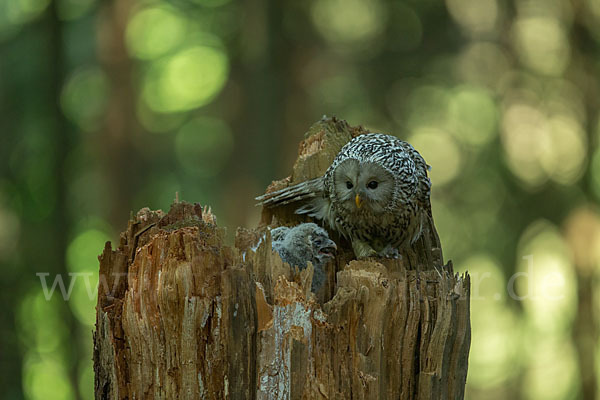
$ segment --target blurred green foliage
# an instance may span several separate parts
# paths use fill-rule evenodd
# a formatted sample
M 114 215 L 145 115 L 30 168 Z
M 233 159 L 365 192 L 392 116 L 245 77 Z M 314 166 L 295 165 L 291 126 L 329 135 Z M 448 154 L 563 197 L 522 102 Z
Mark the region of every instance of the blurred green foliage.
M 0 0 L 0 266 L 1 270 L 0 373 L 3 378 L 2 399 L 93 399 L 92 340 L 99 255 L 106 239 L 116 243 L 130 213 L 142 207 L 168 208 L 177 191 L 182 199 L 211 205 L 231 238 L 236 226 L 255 226 L 259 217 L 252 200 L 270 181 L 288 174 L 304 131 L 325 113 L 409 140 L 431 165 L 433 211 L 447 258 L 472 275 L 472 341 L 467 396 L 472 399 L 568 399 L 597 397 L 599 303 L 597 296 L 600 255 L 600 217 L 597 205 L 600 194 L 600 51 L 600 2 L 596 0 L 315 0 L 305 1 L 221 0 Z

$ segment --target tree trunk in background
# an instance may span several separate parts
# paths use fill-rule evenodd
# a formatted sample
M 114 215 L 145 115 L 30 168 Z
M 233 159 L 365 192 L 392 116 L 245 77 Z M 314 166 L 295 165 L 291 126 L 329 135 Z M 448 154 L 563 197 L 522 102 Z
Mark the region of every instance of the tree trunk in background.
M 68 247 L 71 221 L 68 209 L 69 202 L 67 197 L 69 189 L 68 182 L 66 181 L 68 156 L 74 147 L 76 142 L 74 130 L 63 113 L 60 100 L 67 71 L 66 53 L 67 47 L 63 22 L 60 17 L 60 6 L 57 0 L 50 3 L 47 13 L 46 22 L 48 26 L 48 61 L 46 68 L 49 78 L 49 95 L 46 101 L 51 105 L 49 110 L 52 114 L 50 129 L 55 147 L 53 154 L 55 160 L 53 175 L 54 180 L 53 184 L 56 195 L 56 206 L 53 212 L 50 224 L 53 230 L 54 247 L 57 251 L 54 257 L 46 255 L 44 260 L 54 268 L 58 274 L 68 274 L 66 252 Z M 70 384 L 76 390 L 72 391 L 74 400 L 79 400 L 81 396 L 78 387 L 78 375 L 79 361 L 78 356 L 81 350 L 75 343 L 70 349 L 67 356 L 71 362 L 66 362 Z M 72 336 L 77 336 L 81 327 L 66 302 L 60 305 L 63 324 L 69 331 Z
M 98 60 L 111 85 L 107 108 L 100 132 L 94 144 L 101 155 L 102 166 L 111 185 L 111 201 L 108 219 L 113 226 L 121 226 L 124 215 L 129 215 L 135 186 L 139 181 L 138 177 L 146 175 L 146 171 L 141 172 L 139 153 L 132 147 L 135 140 L 143 140 L 141 128 L 136 117 L 137 92 L 136 88 L 134 64 L 127 50 L 125 40 L 125 31 L 133 9 L 137 2 L 133 0 L 106 0 L 100 3 L 97 27 Z
M 339 241 L 340 253 L 330 269 L 328 282 L 316 295 L 310 292 L 313 270 L 311 266 L 302 271 L 290 267 L 271 251 L 270 234 L 265 225 L 255 230 L 238 229 L 235 247 L 223 245 L 223 230 L 209 210 L 185 203 L 175 203 L 168 214 L 142 209 L 129 224 L 116 251 L 107 244 L 100 258 L 101 285 L 99 289 L 94 357 L 96 380 L 96 399 L 177 398 L 196 399 L 349 398 L 454 399 L 463 398 L 470 341 L 469 302 L 469 276 L 453 274 L 451 262 L 444 266 L 433 224 L 418 245 L 416 258 L 353 260 L 347 244 Z M 344 140 L 362 131 L 335 119 L 317 123 L 304 143 L 292 177 L 273 186 L 320 173 L 320 164 L 335 154 Z M 265 221 L 276 225 L 300 222 L 289 209 L 263 213 Z M 411 265 L 402 261 L 417 260 Z

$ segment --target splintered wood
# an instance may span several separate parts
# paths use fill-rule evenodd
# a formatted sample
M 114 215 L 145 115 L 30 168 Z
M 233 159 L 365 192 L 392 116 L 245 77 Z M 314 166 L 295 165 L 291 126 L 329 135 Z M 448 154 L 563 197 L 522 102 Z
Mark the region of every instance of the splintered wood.
M 352 260 L 351 252 L 342 243 L 338 258 L 331 263 L 328 281 L 318 293 L 311 293 L 312 265 L 301 271 L 286 264 L 272 251 L 269 229 L 266 225 L 254 230 L 239 229 L 234 247 L 223 245 L 223 232 L 208 209 L 178 201 L 167 214 L 143 209 L 130 222 L 115 251 L 108 243 L 99 259 L 101 276 L 94 343 L 95 395 L 97 399 L 456 399 L 463 398 L 470 341 L 469 294 L 469 276 L 454 274 L 451 263 L 443 265 L 436 234 L 432 231 L 428 256 L 421 256 L 417 267 L 396 259 Z M 326 136 L 316 137 L 311 133 L 302 145 L 319 155 L 327 141 L 340 145 Z M 270 218 L 267 224 L 294 223 L 292 214 L 281 214 Z M 328 129 L 348 132 L 348 127 L 338 120 L 328 120 Z M 320 171 L 305 167 L 301 180 Z M 297 165 L 305 165 L 309 156 Z

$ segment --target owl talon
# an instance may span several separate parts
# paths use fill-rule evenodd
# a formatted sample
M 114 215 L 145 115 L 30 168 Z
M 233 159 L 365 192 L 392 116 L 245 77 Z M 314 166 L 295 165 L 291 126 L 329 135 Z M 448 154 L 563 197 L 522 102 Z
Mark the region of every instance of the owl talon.
M 358 240 L 354 240 L 352 243 L 353 250 L 355 255 L 358 259 L 360 259 L 377 256 L 378 253 L 368 244 L 365 242 Z
M 402 257 L 397 248 L 388 245 L 382 250 L 377 254 L 381 257 L 393 259 L 401 259 Z

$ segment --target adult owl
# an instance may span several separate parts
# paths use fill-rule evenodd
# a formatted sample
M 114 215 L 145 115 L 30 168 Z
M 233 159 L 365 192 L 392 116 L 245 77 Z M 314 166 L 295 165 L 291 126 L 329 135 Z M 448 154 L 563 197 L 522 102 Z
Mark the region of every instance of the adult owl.
M 429 201 L 431 184 L 427 174 L 428 166 L 420 154 L 408 143 L 390 135 L 375 133 L 368 133 L 356 137 L 343 146 L 323 176 L 258 197 L 258 201 L 267 208 L 297 202 L 304 203 L 295 213 L 308 215 L 324 222 L 351 242 L 355 255 L 359 258 L 377 255 L 384 256 L 395 256 L 401 250 L 412 245 L 420 236 L 430 209 Z

